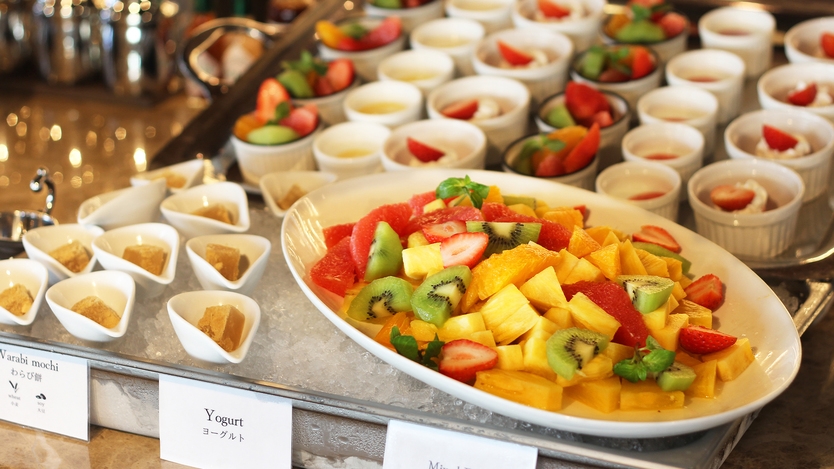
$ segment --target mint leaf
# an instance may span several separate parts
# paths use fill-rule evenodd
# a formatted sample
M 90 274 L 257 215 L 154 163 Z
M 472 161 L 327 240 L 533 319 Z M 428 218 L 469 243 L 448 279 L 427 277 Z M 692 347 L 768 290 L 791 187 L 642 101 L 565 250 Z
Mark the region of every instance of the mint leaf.
M 284 61 L 281 63 L 283 70 L 297 70 L 306 76 L 311 72 L 315 72 L 318 76 L 322 76 L 327 73 L 328 67 L 326 63 L 319 58 L 314 57 L 309 51 L 305 50 L 301 52 L 299 60 L 291 61 Z
M 665 370 L 674 363 L 675 356 L 675 352 L 662 348 L 658 342 L 653 337 L 649 336 L 646 342 L 646 348 L 650 352 L 642 357 L 642 362 L 649 373 L 659 373 Z
M 416 339 L 412 336 L 408 335 L 401 335 L 398 327 L 394 326 L 391 331 L 390 340 L 391 343 L 399 354 L 416 362 L 420 362 L 421 360 L 420 354 Z
M 648 375 L 645 365 L 642 362 L 639 357 L 640 353 L 637 350 L 633 359 L 625 359 L 615 364 L 612 371 L 617 375 L 622 377 L 633 383 L 645 380 Z
M 652 16 L 652 9 L 641 5 L 635 4 L 631 4 L 632 17 L 632 21 L 636 22 L 648 19 Z
M 565 148 L 566 144 L 562 141 L 557 139 L 547 139 L 544 147 L 553 152 L 558 152 Z
M 622 360 L 613 366 L 613 370 L 615 374 L 635 383 L 646 379 L 650 373 L 656 374 L 665 370 L 673 364 L 675 357 L 675 352 L 664 349 L 660 345 L 653 337 L 649 336 L 646 341 L 646 346 L 642 348 L 635 345 L 635 352 L 632 358 Z
M 282 119 L 286 117 L 290 114 L 290 103 L 286 101 L 279 103 L 275 110 L 275 114 L 272 120 L 271 120 L 266 124 L 270 125 L 274 125 L 279 124 Z
M 483 201 L 489 194 L 489 186 L 473 182 L 468 175 L 463 178 L 450 178 L 440 183 L 436 189 L 435 193 L 438 198 L 445 199 L 465 195 L 470 199 L 474 207 L 481 208 Z
M 435 338 L 430 342 L 429 342 L 425 351 L 422 358 L 421 363 L 425 366 L 436 371 L 438 368 L 438 364 L 435 358 L 439 357 L 442 348 L 445 342 L 439 340 L 438 336 L 435 333 Z
M 339 27 L 346 35 L 354 39 L 360 39 L 368 33 L 367 29 L 361 25 L 356 23 L 351 23 Z

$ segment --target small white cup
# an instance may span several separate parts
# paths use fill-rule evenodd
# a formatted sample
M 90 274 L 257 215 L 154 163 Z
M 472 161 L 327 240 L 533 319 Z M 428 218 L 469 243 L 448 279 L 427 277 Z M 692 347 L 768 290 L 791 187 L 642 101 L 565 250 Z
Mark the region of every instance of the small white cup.
M 623 139 L 622 144 L 623 156 L 626 161 L 654 161 L 668 166 L 676 170 L 681 176 L 682 185 L 686 185 L 689 179 L 696 170 L 702 166 L 704 151 L 704 137 L 696 128 L 685 124 L 666 122 L 661 122 L 639 126 L 629 131 Z M 664 159 L 653 159 L 658 155 L 678 155 L 674 158 Z M 686 197 L 685 192 L 681 190 L 681 196 Z
M 667 86 L 652 90 L 638 100 L 637 111 L 641 125 L 662 122 L 679 122 L 694 127 L 704 135 L 704 153 L 709 156 L 713 153 L 715 146 L 718 105 L 718 100 L 708 91 L 698 88 L 686 86 Z
M 598 89 L 613 92 L 623 97 L 628 103 L 631 109 L 636 109 L 638 99 L 645 94 L 659 86 L 663 77 L 662 67 L 655 52 L 649 49 L 654 59 L 656 69 L 649 74 L 639 79 L 613 83 L 603 82 L 586 78 L 580 74 L 577 68 L 584 58 L 584 53 L 577 56 L 570 71 L 570 75 L 572 80 L 588 84 Z M 612 47 L 628 47 L 626 46 L 609 46 Z
M 431 91 L 454 77 L 454 62 L 448 54 L 439 51 L 428 49 L 418 49 L 399 52 L 392 55 L 381 62 L 378 69 L 378 77 L 380 81 L 391 80 L 411 83 L 418 87 L 425 96 Z
M 776 23 L 772 14 L 762 9 L 748 9 L 729 6 L 711 10 L 700 18 L 698 25 L 699 34 L 703 48 L 721 49 L 735 53 L 744 60 L 747 77 L 757 77 L 771 67 L 773 51 L 773 39 Z
M 826 56 L 821 47 L 821 37 L 823 32 L 834 32 L 834 16 L 829 16 L 809 20 L 799 23 L 789 29 L 786 33 L 784 39 L 785 53 L 790 63 L 795 63 L 812 62 L 816 61 L 834 64 L 834 58 Z
M 398 81 L 378 81 L 365 84 L 350 92 L 344 101 L 344 108 L 348 121 L 376 123 L 392 128 L 420 119 L 423 111 L 423 97 L 421 91 L 414 84 Z
M 817 114 L 829 120 L 834 122 L 834 104 L 823 106 L 796 106 L 787 101 L 787 96 L 789 92 L 795 89 L 800 81 L 807 83 L 816 83 L 819 93 L 820 85 L 825 85 L 830 93 L 834 93 L 834 64 L 819 62 L 807 62 L 805 63 L 795 63 L 778 66 L 764 73 L 757 83 L 757 92 L 760 105 L 765 109 L 798 109 Z
M 573 45 L 570 39 L 563 34 L 549 31 L 539 28 L 529 29 L 508 29 L 491 34 L 477 44 L 472 60 L 475 71 L 478 75 L 502 76 L 519 80 L 529 88 L 533 103 L 540 103 L 547 97 L 564 89 L 567 78 L 567 71 L 573 55 Z M 497 45 L 499 40 L 522 51 L 537 50 L 545 54 L 549 61 L 545 64 L 528 68 L 522 67 L 502 67 L 503 59 Z
M 419 26 L 410 34 L 410 44 L 412 49 L 417 50 L 427 49 L 439 51 L 447 54 L 454 60 L 457 76 L 465 76 L 474 75 L 471 59 L 475 46 L 485 35 L 484 27 L 476 21 L 463 18 L 445 18 L 429 21 Z
M 588 165 L 572 173 L 559 176 L 542 177 L 524 173 L 517 170 L 515 166 L 517 158 L 521 155 L 524 145 L 529 139 L 538 137 L 538 135 L 529 135 L 517 140 L 510 145 L 504 153 L 502 160 L 502 168 L 504 172 L 527 176 L 580 188 L 592 191 L 593 189 L 599 161 L 599 156 L 596 154 Z
M 345 122 L 331 127 L 322 132 L 313 143 L 313 152 L 320 170 L 335 173 L 340 180 L 379 172 L 383 169 L 381 159 L 383 145 L 391 133 L 391 129 L 382 124 L 367 122 Z
M 615 164 L 600 172 L 596 180 L 596 192 L 618 199 L 622 200 L 662 216 L 676 222 L 680 200 L 681 180 L 679 173 L 668 166 L 649 161 L 628 161 Z
M 737 116 L 741 105 L 743 88 L 745 76 L 745 66 L 740 57 L 733 53 L 717 49 L 700 49 L 685 52 L 673 58 L 667 63 L 665 71 L 667 83 L 672 86 L 685 86 L 696 87 L 710 92 L 718 101 L 717 124 L 725 124 Z
M 197 279 L 204 290 L 220 290 L 237 292 L 243 295 L 251 295 L 260 281 L 265 270 L 271 249 L 271 241 L 261 236 L 246 234 L 226 234 L 224 235 L 210 235 L 193 238 L 186 242 L 186 252 L 191 265 Z M 245 257 L 246 269 L 241 271 L 238 279 L 234 280 L 226 279 L 206 258 L 206 252 L 209 244 L 218 244 L 238 249 L 241 257 L 242 264 Z
M 607 4 L 607 0 L 578 0 L 577 4 L 581 5 L 585 11 L 583 16 L 576 18 L 569 18 L 554 20 L 550 20 L 539 17 L 540 13 L 536 0 L 517 0 L 512 11 L 512 20 L 516 28 L 525 29 L 533 27 L 544 28 L 564 34 L 570 38 L 574 44 L 574 49 L 578 52 L 585 51 L 598 40 L 599 30 L 605 16 L 604 8 Z
M 324 126 L 321 122 L 315 131 L 299 139 L 288 143 L 273 145 L 254 144 L 241 140 L 233 134 L 230 138 L 241 173 L 245 182 L 250 185 L 257 186 L 261 177 L 266 174 L 278 171 L 309 170 L 315 169 L 315 162 L 312 152 L 312 142 Z
M 48 269 L 37 261 L 31 259 L 17 258 L 0 260 L 0 292 L 20 284 L 28 291 L 33 301 L 28 311 L 19 315 L 0 307 L 0 324 L 27 326 L 33 322 L 40 308 L 46 290 L 48 286 Z
M 445 7 L 446 15 L 451 18 L 464 18 L 474 20 L 480 23 L 484 27 L 486 34 L 505 29 L 512 28 L 511 13 L 515 0 L 447 0 Z
M 177 194 L 170 196 L 163 201 L 160 207 L 163 215 L 170 225 L 174 226 L 184 239 L 188 239 L 202 235 L 232 233 L 242 233 L 248 231 L 250 224 L 249 210 L 247 194 L 240 185 L 230 182 L 220 182 L 213 184 L 197 186 Z M 214 204 L 222 204 L 230 213 L 233 224 L 228 223 L 193 214 L 197 210 Z
M 22 238 L 22 243 L 28 258 L 40 263 L 48 269 L 50 285 L 65 279 L 92 272 L 97 262 L 96 255 L 92 248 L 93 241 L 105 231 L 98 226 L 75 224 L 62 224 L 60 225 L 50 225 L 38 227 L 27 231 Z M 49 253 L 76 240 L 82 245 L 90 257 L 88 264 L 79 272 L 73 272 L 55 259 Z
M 657 54 L 661 64 L 666 64 L 674 57 L 686 51 L 689 36 L 690 22 L 688 18 L 680 12 L 674 12 L 680 14 L 686 21 L 685 25 L 681 33 L 671 38 L 658 42 L 641 44 L 651 49 Z M 606 26 L 604 25 L 599 31 L 603 41 L 607 44 L 627 44 L 618 41 L 606 33 Z
M 359 86 L 361 81 L 358 76 L 355 76 L 353 81 L 347 88 L 326 96 L 310 98 L 293 98 L 293 102 L 300 107 L 309 104 L 314 104 L 317 108 L 320 119 L 324 124 L 331 125 L 346 121 L 346 117 L 344 113 L 343 103 L 348 93 L 352 90 Z
M 432 119 L 418 121 L 401 126 L 394 130 L 383 145 L 382 164 L 386 171 L 398 171 L 419 169 L 450 168 L 484 169 L 486 153 L 486 137 L 483 131 L 475 125 L 466 121 L 450 119 Z M 421 163 L 408 151 L 407 140 L 410 137 L 454 156 L 450 161 L 441 161 L 430 163 Z
M 318 46 L 319 55 L 326 61 L 331 61 L 340 58 L 347 58 L 352 60 L 354 64 L 356 74 L 366 81 L 375 81 L 377 70 L 380 62 L 390 55 L 403 49 L 405 45 L 406 34 L 402 33 L 399 37 L 390 43 L 377 48 L 361 51 L 345 51 L 332 48 L 325 45 L 319 41 Z M 341 24 L 357 23 L 368 29 L 373 29 L 381 23 L 382 18 L 378 17 L 364 16 L 346 18 Z
M 411 8 L 386 8 L 378 7 L 368 1 L 364 2 L 363 8 L 365 13 L 370 16 L 382 17 L 395 16 L 399 17 L 401 21 L 403 33 L 407 35 L 419 25 L 431 20 L 444 17 L 444 4 L 443 0 L 430 0 L 422 5 Z

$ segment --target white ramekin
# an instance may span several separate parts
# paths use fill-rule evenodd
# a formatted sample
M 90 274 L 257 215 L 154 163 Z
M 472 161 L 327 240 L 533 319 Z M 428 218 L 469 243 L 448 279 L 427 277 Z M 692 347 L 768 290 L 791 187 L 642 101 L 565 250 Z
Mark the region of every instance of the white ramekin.
M 677 221 L 681 187 L 681 181 L 679 173 L 668 166 L 649 161 L 628 161 L 613 165 L 600 172 L 596 179 L 596 192 L 615 198 L 645 209 L 673 221 Z M 637 195 L 654 191 L 663 192 L 663 195 L 647 199 L 637 200 L 631 198 Z

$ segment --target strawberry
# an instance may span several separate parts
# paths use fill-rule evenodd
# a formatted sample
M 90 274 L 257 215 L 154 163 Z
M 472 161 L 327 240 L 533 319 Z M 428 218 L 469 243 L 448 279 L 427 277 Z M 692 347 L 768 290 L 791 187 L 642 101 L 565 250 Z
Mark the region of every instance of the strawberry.
M 407 145 L 409 152 L 422 162 L 430 162 L 435 161 L 444 156 L 445 153 L 433 147 L 407 136 Z
M 560 5 L 552 1 L 548 0 L 538 0 L 537 4 L 539 9 L 545 17 L 550 18 L 562 18 L 571 15 L 571 10 Z
M 292 109 L 289 115 L 280 121 L 280 124 L 291 128 L 296 131 L 301 138 L 313 132 L 318 127 L 318 116 L 316 104 L 308 104 L 300 108 Z
M 642 225 L 640 231 L 633 234 L 632 237 L 633 241 L 640 242 L 646 242 L 655 244 L 676 253 L 680 253 L 681 247 L 679 243 L 665 229 L 652 225 Z
M 290 95 L 277 79 L 273 78 L 268 78 L 263 81 L 260 86 L 257 97 L 255 116 L 260 122 L 265 123 L 275 118 L 275 112 L 278 105 L 286 101 L 290 101 Z
M 550 152 L 547 156 L 546 155 L 536 168 L 535 175 L 539 177 L 550 177 L 559 176 L 565 174 L 565 168 L 562 159 L 555 153 Z
M 793 148 L 797 145 L 798 140 L 791 135 L 776 128 L 765 124 L 763 127 L 763 137 L 770 148 L 779 151 L 784 151 Z
M 733 185 L 720 185 L 713 188 L 709 195 L 712 202 L 723 210 L 730 212 L 743 209 L 752 201 L 755 196 L 755 192 L 750 189 Z
M 823 32 L 820 39 L 822 49 L 825 55 L 830 58 L 834 58 L 834 33 L 830 32 Z
M 429 243 L 435 243 L 440 242 L 458 233 L 466 232 L 466 224 L 464 221 L 456 220 L 451 220 L 446 222 L 431 224 L 422 227 L 422 231 L 424 235 Z
M 332 87 L 334 92 L 340 91 L 349 87 L 354 80 L 355 73 L 353 61 L 343 58 L 334 60 L 328 64 L 328 68 L 325 77 Z
M 586 167 L 595 157 L 600 145 L 600 124 L 594 123 L 585 136 L 570 152 L 563 160 L 564 169 L 566 173 L 572 173 Z
M 475 381 L 477 372 L 492 369 L 498 361 L 498 355 L 496 351 L 489 347 L 467 339 L 458 339 L 446 343 L 441 349 L 441 354 L 439 364 L 439 372 L 456 380 L 471 384 Z
M 792 91 L 788 93 L 787 98 L 789 103 L 798 106 L 807 106 L 813 102 L 816 96 L 817 88 L 815 83 L 809 83 L 804 89 Z
M 598 77 L 598 81 L 604 83 L 616 83 L 628 81 L 630 76 L 617 69 L 610 68 L 603 71 Z
M 379 25 L 364 36 L 360 40 L 366 50 L 376 48 L 390 43 L 397 39 L 402 32 L 402 23 L 399 17 L 395 16 L 391 16 L 385 18 Z
M 687 351 L 694 354 L 704 354 L 716 352 L 727 348 L 733 345 L 737 341 L 736 337 L 719 331 L 700 326 L 688 326 L 681 329 L 679 335 L 679 342 L 681 347 Z
M 593 115 L 591 119 L 591 124 L 596 123 L 600 128 L 604 128 L 609 126 L 613 124 L 613 119 L 610 111 L 599 111 Z
M 666 194 L 666 192 L 658 191 L 648 191 L 636 194 L 628 198 L 628 200 L 638 201 L 643 200 L 648 200 L 656 198 L 662 196 Z
M 444 267 L 456 265 L 465 265 L 472 268 L 480 261 L 488 245 L 489 237 L 486 233 L 478 232 L 461 232 L 453 235 L 441 241 L 440 249 Z
M 331 83 L 326 76 L 320 76 L 314 81 L 313 88 L 314 92 L 317 97 L 332 95 L 335 91 Z
M 464 120 L 468 120 L 472 118 L 477 111 L 479 105 L 477 99 L 458 101 L 445 107 L 440 111 L 445 117 Z
M 610 106 L 602 93 L 594 88 L 586 84 L 570 81 L 567 85 L 565 91 L 565 105 L 573 118 L 580 121 L 592 118 L 598 112 L 606 110 L 610 110 Z
M 498 39 L 497 43 L 498 49 L 504 59 L 512 66 L 523 66 L 529 64 L 534 59 L 531 55 L 508 44 Z
M 718 308 L 723 300 L 723 286 L 721 280 L 713 274 L 707 274 L 694 281 L 683 290 L 686 294 L 686 298 L 702 306 L 714 311 Z
M 683 32 L 687 25 L 687 19 L 679 13 L 673 12 L 668 12 L 661 17 L 656 23 L 662 28 L 667 39 L 675 37 Z
M 649 75 L 655 68 L 654 60 L 650 52 L 645 47 L 636 46 L 631 49 L 632 60 L 631 63 L 631 79 L 638 79 Z

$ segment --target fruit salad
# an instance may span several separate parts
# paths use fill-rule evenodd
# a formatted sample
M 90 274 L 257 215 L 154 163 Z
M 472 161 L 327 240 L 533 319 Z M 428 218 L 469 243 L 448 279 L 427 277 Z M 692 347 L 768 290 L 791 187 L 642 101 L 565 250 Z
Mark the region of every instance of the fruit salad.
M 258 92 L 256 108 L 254 112 L 239 117 L 234 125 L 233 134 L 239 139 L 248 143 L 264 145 L 276 145 L 290 143 L 311 134 L 319 125 L 318 111 L 315 104 L 309 104 L 299 107 L 293 106 L 290 96 L 285 87 L 275 78 L 268 78 L 262 82 Z
M 318 36 L 324 45 L 333 49 L 344 51 L 365 51 L 384 46 L 396 40 L 402 34 L 402 22 L 397 16 L 384 18 L 374 29 L 369 29 L 356 22 L 339 25 L 327 20 L 318 21 L 315 28 Z
M 536 198 L 502 193 L 498 186 L 484 186 L 466 177 L 443 180 L 433 191 L 413 195 L 408 201 L 380 206 L 353 223 L 330 226 L 322 230 L 328 252 L 310 268 L 309 276 L 314 284 L 344 298 L 340 316 L 383 346 L 420 364 L 488 393 L 540 409 L 561 411 L 564 396 L 602 412 L 638 410 L 662 411 L 681 408 L 693 399 L 714 399 L 720 392 L 717 382 L 734 380 L 755 360 L 749 340 L 718 331 L 713 320 L 724 302 L 724 283 L 711 273 L 693 274 L 683 246 L 664 228 L 648 224 L 630 235 L 609 226 L 585 226 L 585 207 L 551 206 Z
M 338 59 L 328 62 L 315 57 L 309 51 L 302 51 L 299 59 L 295 61 L 286 61 L 282 63 L 283 70 L 276 78 L 294 99 L 306 99 L 327 96 L 346 89 L 354 82 L 355 72 L 353 62 L 349 59 Z
M 773 159 L 792 159 L 801 157 L 811 153 L 811 148 L 809 143 L 803 135 L 785 132 L 775 127 L 764 124 L 762 131 L 762 138 L 758 143 L 755 150 L 756 156 Z
M 544 121 L 551 126 L 560 129 L 573 126 L 578 124 L 587 127 L 597 123 L 601 129 L 611 126 L 620 116 L 615 114 L 605 94 L 586 84 L 571 81 L 567 83 L 564 95 L 564 102 L 553 107 L 543 116 Z
M 542 177 L 552 177 L 561 176 L 573 173 L 587 167 L 595 157 L 600 144 L 600 125 L 594 122 L 589 129 L 583 126 L 576 125 L 570 126 L 545 134 L 528 138 L 522 146 L 519 155 L 509 163 L 514 170 L 521 174 Z
M 603 28 L 603 32 L 609 37 L 621 43 L 635 44 L 639 43 L 648 44 L 665 41 L 676 37 L 684 32 L 688 26 L 688 20 L 680 14 L 671 10 L 671 5 L 662 0 L 630 0 L 627 4 L 629 10 L 625 13 L 612 15 Z
M 606 83 L 617 83 L 640 79 L 649 75 L 657 68 L 656 59 L 650 50 L 642 46 L 603 46 L 595 45 L 581 55 L 575 66 L 578 73 L 586 79 Z
M 828 106 L 834 103 L 834 97 L 828 85 L 819 85 L 813 82 L 807 83 L 803 82 L 799 82 L 794 89 L 788 92 L 787 97 L 787 102 L 795 106 L 808 107 L 817 107 Z

